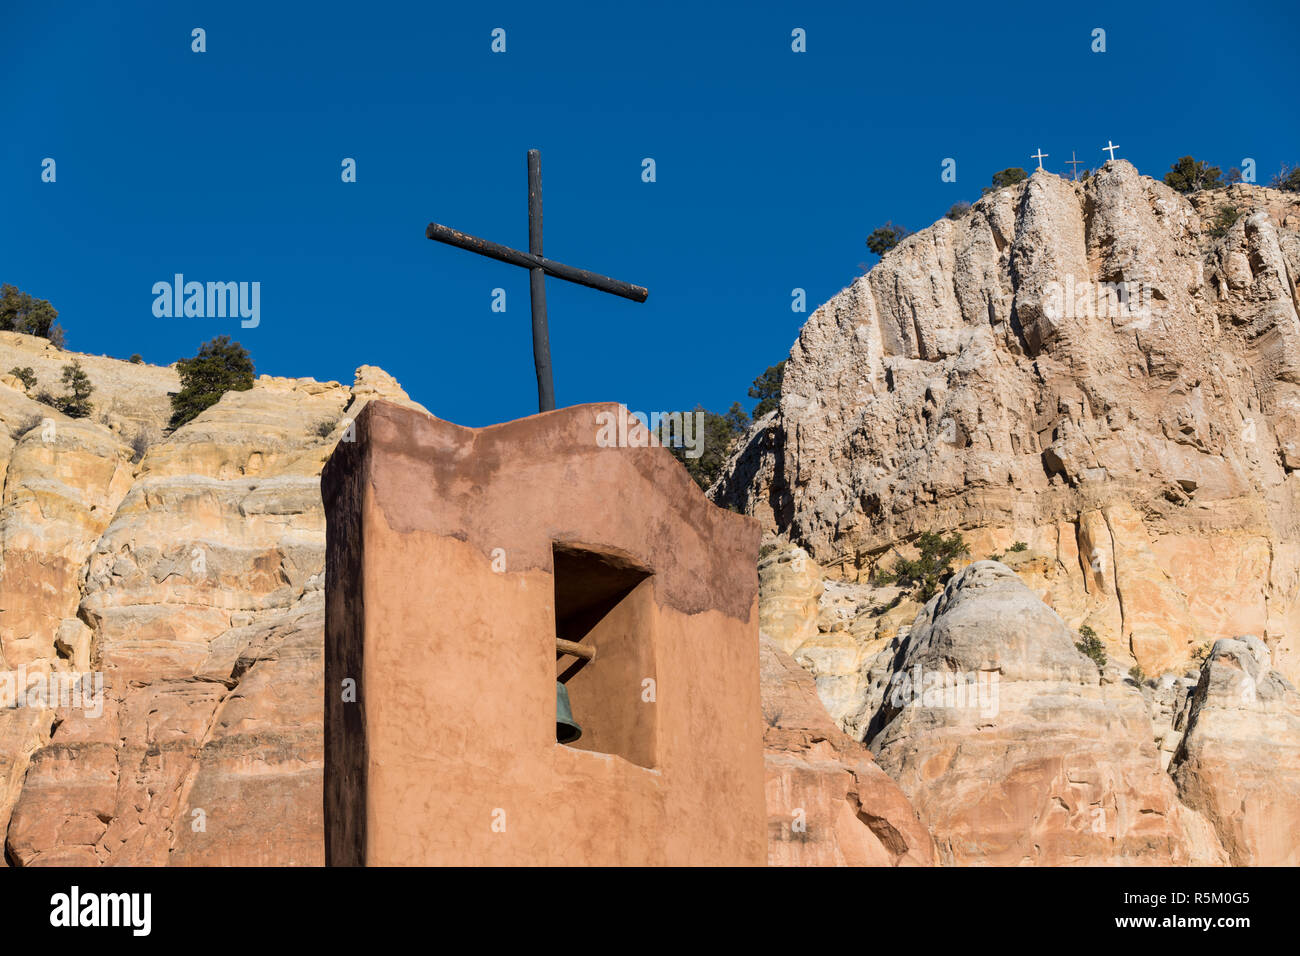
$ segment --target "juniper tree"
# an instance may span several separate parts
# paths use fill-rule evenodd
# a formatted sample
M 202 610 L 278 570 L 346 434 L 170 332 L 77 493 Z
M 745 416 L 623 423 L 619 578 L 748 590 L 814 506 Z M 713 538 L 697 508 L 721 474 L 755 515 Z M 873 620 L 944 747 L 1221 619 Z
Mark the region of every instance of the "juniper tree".
M 1016 184 L 1028 178 L 1028 174 L 1023 168 L 1015 167 L 1009 167 L 993 174 L 991 185 L 982 189 L 982 195 L 986 195 L 999 189 Z
M 85 418 L 91 414 L 93 407 L 89 400 L 94 388 L 79 361 L 75 361 L 62 367 L 62 381 L 65 387 L 65 394 L 58 402 L 58 408 L 71 418 Z
M 883 258 L 886 253 L 897 246 L 909 233 L 903 226 L 894 225 L 890 220 L 885 225 L 877 228 L 868 237 L 866 244 L 870 251 Z
M 918 601 L 925 602 L 935 595 L 953 574 L 952 565 L 959 557 L 969 554 L 969 547 L 960 534 L 954 531 L 949 537 L 936 532 L 921 532 L 916 541 L 919 556 L 913 560 L 900 557 L 891 569 L 876 574 L 877 582 L 883 584 L 895 584 L 902 588 L 911 590 Z
M 783 360 L 775 366 L 771 366 L 760 376 L 756 378 L 748 391 L 748 397 L 760 399 L 752 413 L 752 419 L 758 420 L 778 406 L 782 389 L 784 370 L 787 361 Z
M 56 323 L 58 313 L 48 301 L 38 299 L 10 284 L 5 284 L 0 287 L 0 330 L 24 333 L 45 338 L 58 347 L 62 347 L 64 343 L 64 332 Z
M 1191 193 L 1204 189 L 1213 188 L 1223 185 L 1220 168 L 1198 160 L 1189 155 L 1180 158 L 1171 165 L 1171 169 L 1164 177 L 1165 184 L 1182 193 Z
M 193 358 L 179 360 L 176 364 L 181 384 L 180 392 L 170 394 L 173 412 L 168 425 L 174 429 L 185 424 L 216 403 L 226 391 L 252 389 L 254 382 L 254 366 L 248 352 L 237 342 L 231 342 L 228 336 L 219 336 L 204 344 Z

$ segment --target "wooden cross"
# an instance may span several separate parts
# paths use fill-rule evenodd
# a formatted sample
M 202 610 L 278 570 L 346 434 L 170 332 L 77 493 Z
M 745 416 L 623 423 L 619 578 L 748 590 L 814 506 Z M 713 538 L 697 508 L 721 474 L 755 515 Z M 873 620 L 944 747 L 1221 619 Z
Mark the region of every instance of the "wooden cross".
M 1072 166 L 1072 179 L 1077 181 L 1077 167 L 1083 163 L 1075 158 L 1075 153 L 1072 149 L 1072 159 L 1065 164 Z
M 1113 160 L 1114 158 L 1114 150 L 1120 148 L 1116 145 L 1113 145 L 1108 138 L 1108 147 L 1103 147 L 1103 151 L 1110 151 L 1110 159 Z
M 534 361 L 538 385 L 539 412 L 554 410 L 555 404 L 550 355 L 544 279 L 548 275 L 640 302 L 647 301 L 648 289 L 544 258 L 542 254 L 542 191 L 539 150 L 533 149 L 527 152 L 529 232 L 529 252 L 524 252 L 469 235 L 436 223 L 429 223 L 425 237 L 504 262 L 529 269 Z
M 1036 158 L 1038 161 L 1038 169 L 1042 170 L 1043 167 L 1042 163 L 1042 159 L 1047 157 L 1050 154 L 1045 154 L 1041 152 L 1041 146 L 1036 154 L 1031 154 L 1031 158 Z

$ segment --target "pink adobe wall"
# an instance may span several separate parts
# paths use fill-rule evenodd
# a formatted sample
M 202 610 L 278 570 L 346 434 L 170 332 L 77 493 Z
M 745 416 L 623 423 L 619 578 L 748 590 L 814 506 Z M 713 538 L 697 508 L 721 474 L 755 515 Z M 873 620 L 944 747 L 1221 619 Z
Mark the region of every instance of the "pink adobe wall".
M 618 406 L 582 405 L 482 429 L 466 429 L 405 407 L 372 401 L 357 420 L 356 442 L 339 444 L 322 478 L 327 514 L 325 777 L 326 859 L 332 865 L 481 864 L 664 864 L 761 865 L 766 859 L 762 717 L 759 698 L 756 558 L 759 533 L 755 521 L 712 506 L 665 448 L 599 448 L 596 415 Z M 555 594 L 552 573 L 555 544 L 601 551 L 651 573 L 583 642 L 608 642 L 607 670 L 600 655 L 573 680 L 575 715 L 588 731 L 575 748 L 555 744 Z M 357 681 L 357 702 L 343 702 L 342 685 L 347 677 Z M 643 700 L 642 670 L 652 671 L 654 701 Z M 603 742 L 630 756 L 581 749 Z

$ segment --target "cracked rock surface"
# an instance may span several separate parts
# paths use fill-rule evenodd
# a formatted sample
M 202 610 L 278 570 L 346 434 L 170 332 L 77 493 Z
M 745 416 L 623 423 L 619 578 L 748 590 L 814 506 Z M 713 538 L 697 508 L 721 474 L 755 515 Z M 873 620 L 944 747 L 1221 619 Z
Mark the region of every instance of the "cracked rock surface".
M 75 421 L 32 399 L 16 378 L 0 378 L 0 669 L 43 677 L 102 672 L 102 708 L 73 707 L 51 697 L 0 710 L 0 829 L 10 865 L 299 865 L 323 863 L 322 778 L 322 655 L 325 522 L 319 487 L 320 468 L 363 403 L 375 397 L 410 403 L 387 372 L 363 365 L 353 385 L 262 376 L 250 391 L 232 392 L 187 425 L 167 435 L 168 392 L 178 389 L 176 370 L 63 352 L 28 336 L 0 332 L 0 367 L 32 366 L 41 387 L 58 393 L 61 367 L 78 357 L 95 387 L 92 417 Z

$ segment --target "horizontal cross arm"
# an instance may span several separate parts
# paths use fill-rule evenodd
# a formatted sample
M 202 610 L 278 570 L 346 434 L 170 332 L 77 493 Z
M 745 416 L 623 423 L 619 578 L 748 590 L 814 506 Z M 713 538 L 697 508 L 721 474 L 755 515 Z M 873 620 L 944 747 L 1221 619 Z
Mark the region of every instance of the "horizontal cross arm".
M 483 255 L 510 264 L 526 268 L 541 268 L 547 275 L 640 302 L 646 301 L 649 292 L 646 288 L 564 264 L 463 233 L 436 223 L 429 223 L 426 232 L 427 238 Z

